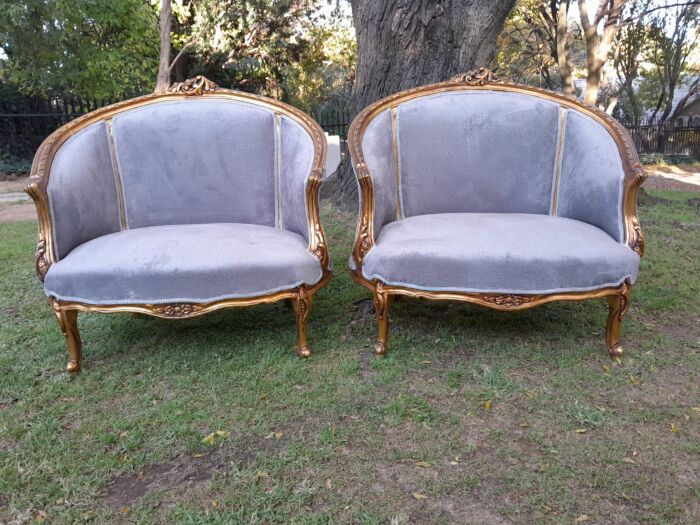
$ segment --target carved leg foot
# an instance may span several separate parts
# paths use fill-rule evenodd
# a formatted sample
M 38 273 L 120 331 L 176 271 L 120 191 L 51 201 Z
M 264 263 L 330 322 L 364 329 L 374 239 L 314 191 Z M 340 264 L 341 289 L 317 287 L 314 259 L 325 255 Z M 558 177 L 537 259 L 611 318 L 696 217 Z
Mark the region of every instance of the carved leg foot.
M 630 304 L 631 292 L 631 285 L 626 281 L 620 288 L 619 293 L 608 297 L 609 311 L 606 327 L 606 340 L 609 356 L 613 359 L 621 357 L 624 352 L 619 340 L 622 320 L 627 312 Z
M 296 316 L 297 342 L 296 351 L 299 356 L 303 358 L 308 358 L 311 354 L 307 339 L 307 334 L 308 316 L 311 306 L 311 295 L 309 295 L 305 287 L 299 287 L 299 293 L 298 297 L 292 300 L 292 305 Z
M 373 298 L 374 302 L 377 319 L 378 334 L 377 341 L 374 346 L 374 354 L 380 356 L 386 354 L 387 348 L 387 343 L 389 327 L 389 310 L 391 302 L 391 296 L 385 291 L 382 283 L 378 282 L 375 289 Z
M 67 367 L 67 372 L 79 372 L 81 368 L 82 348 L 82 344 L 78 329 L 77 322 L 78 310 L 68 310 L 62 309 L 57 301 L 53 299 L 52 304 L 53 309 L 65 338 L 70 358 Z

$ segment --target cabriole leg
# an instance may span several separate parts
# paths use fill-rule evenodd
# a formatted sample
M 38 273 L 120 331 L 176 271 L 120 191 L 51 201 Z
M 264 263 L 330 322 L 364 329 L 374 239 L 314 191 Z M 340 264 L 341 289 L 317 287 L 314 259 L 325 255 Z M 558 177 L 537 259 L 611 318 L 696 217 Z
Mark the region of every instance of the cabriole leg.
M 292 305 L 296 316 L 297 342 L 296 351 L 299 356 L 303 358 L 307 358 L 311 355 L 311 351 L 308 345 L 307 336 L 308 315 L 311 307 L 311 296 L 303 285 L 299 290 L 298 297 L 292 300 Z
M 631 288 L 630 283 L 626 281 L 620 288 L 619 293 L 608 297 L 609 311 L 606 327 L 606 341 L 609 354 L 611 358 L 620 358 L 623 354 L 623 349 L 620 343 L 620 333 L 622 320 L 629 309 L 631 294 Z
M 374 351 L 375 355 L 384 355 L 387 350 L 387 343 L 389 328 L 389 312 L 391 300 L 391 296 L 384 290 L 384 286 L 381 282 L 377 282 L 374 292 L 374 297 L 373 297 L 377 319 L 378 336 L 377 341 L 374 346 Z
M 82 348 L 82 344 L 78 329 L 77 322 L 78 310 L 68 310 L 61 308 L 59 302 L 53 299 L 51 304 L 65 338 L 67 347 L 69 354 L 69 360 L 67 367 L 67 372 L 79 372 L 81 368 Z

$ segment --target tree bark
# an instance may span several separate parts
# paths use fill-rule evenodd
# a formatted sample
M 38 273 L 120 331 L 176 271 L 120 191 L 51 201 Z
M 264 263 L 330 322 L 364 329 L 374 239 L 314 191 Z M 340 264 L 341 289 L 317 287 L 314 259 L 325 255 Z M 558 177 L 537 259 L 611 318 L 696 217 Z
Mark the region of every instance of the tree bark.
M 628 0 L 601 0 L 597 11 L 592 21 L 590 20 L 587 9 L 586 0 L 578 0 L 581 23 L 586 45 L 587 69 L 587 82 L 584 94 L 584 102 L 595 107 L 597 100 L 603 73 L 603 69 L 608 59 L 608 55 L 615 36 L 623 24 L 622 12 Z M 603 27 L 602 34 L 598 34 L 598 26 L 602 21 Z
M 516 0 L 351 0 L 353 17 L 357 40 L 358 62 L 351 100 L 351 109 L 354 115 L 368 104 L 398 91 L 429 83 L 447 80 L 457 74 L 477 67 L 488 66 L 494 55 L 496 40 L 507 16 Z M 355 207 L 356 184 L 349 162 L 339 174 L 338 187 L 332 189 L 333 200 L 351 208 Z
M 171 65 L 170 61 L 171 49 L 171 5 L 170 0 L 161 0 L 160 27 L 160 59 L 155 89 L 155 93 L 164 93 L 170 85 L 170 77 Z
M 561 78 L 563 92 L 571 95 L 575 95 L 575 88 L 567 43 L 568 31 L 568 24 L 567 17 L 570 0 L 559 0 L 556 15 L 556 44 L 558 65 Z M 557 6 L 554 2 L 552 6 Z

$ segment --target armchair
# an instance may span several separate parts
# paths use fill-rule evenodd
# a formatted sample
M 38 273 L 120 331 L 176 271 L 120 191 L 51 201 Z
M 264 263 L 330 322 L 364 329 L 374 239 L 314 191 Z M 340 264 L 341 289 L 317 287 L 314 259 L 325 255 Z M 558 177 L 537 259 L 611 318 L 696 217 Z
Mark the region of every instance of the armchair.
M 361 195 L 357 234 L 350 263 L 353 279 L 373 292 L 379 332 L 374 352 L 383 355 L 387 346 L 390 304 L 395 296 L 470 302 L 500 310 L 521 310 L 557 300 L 607 299 L 610 306 L 605 335 L 610 357 L 622 356 L 619 326 L 630 305 L 631 288 L 636 279 L 644 245 L 636 210 L 637 190 L 645 175 L 627 132 L 613 118 L 570 97 L 527 86 L 499 82 L 490 71 L 482 68 L 459 76 L 447 82 L 419 87 L 392 95 L 369 106 L 354 119 L 349 132 L 349 148 Z
M 318 197 L 326 152 L 325 138 L 319 125 L 301 111 L 280 102 L 251 94 L 221 89 L 206 79 L 199 77 L 173 86 L 168 93 L 143 96 L 93 111 L 61 127 L 46 139 L 37 151 L 27 192 L 35 202 L 39 219 L 36 271 L 66 339 L 70 357 L 67 370 L 80 371 L 82 346 L 77 324 L 77 312 L 133 312 L 169 319 L 186 319 L 224 308 L 290 300 L 296 313 L 298 355 L 308 357 L 307 322 L 313 295 L 329 280 L 331 264 L 319 216 Z

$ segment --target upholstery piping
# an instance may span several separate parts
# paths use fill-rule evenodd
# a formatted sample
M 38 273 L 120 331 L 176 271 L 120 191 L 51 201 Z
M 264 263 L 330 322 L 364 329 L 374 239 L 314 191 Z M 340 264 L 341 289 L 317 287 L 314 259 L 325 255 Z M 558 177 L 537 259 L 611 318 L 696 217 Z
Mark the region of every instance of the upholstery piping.
M 397 192 L 397 206 L 396 213 L 397 219 L 402 219 L 402 196 L 400 172 L 399 152 L 398 131 L 398 109 L 396 105 L 391 108 L 391 116 L 394 157 Z
M 557 215 L 558 209 L 558 203 L 559 183 L 561 174 L 561 170 L 565 138 L 565 131 L 568 109 L 560 106 L 559 133 L 555 158 L 555 168 L 554 179 L 552 187 L 552 196 L 550 210 L 550 215 Z
M 274 115 L 274 146 L 275 150 L 274 169 L 275 193 L 275 224 L 277 228 L 282 228 L 281 191 L 281 182 L 280 178 L 281 168 L 281 114 L 276 112 Z
M 128 222 L 126 217 L 123 184 L 116 151 L 116 146 L 113 128 L 112 119 L 108 119 L 105 121 L 107 129 L 109 150 L 115 184 L 118 200 L 120 227 L 121 231 L 128 230 Z

